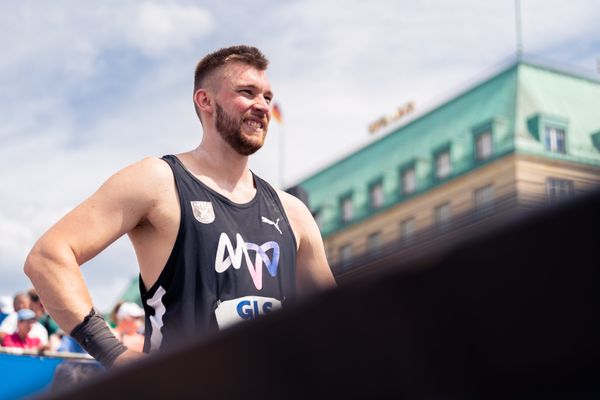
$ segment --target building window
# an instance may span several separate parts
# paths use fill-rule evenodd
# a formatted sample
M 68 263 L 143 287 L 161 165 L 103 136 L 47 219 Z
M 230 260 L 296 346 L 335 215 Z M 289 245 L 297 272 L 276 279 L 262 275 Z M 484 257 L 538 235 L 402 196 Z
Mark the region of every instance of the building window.
M 546 149 L 552 152 L 566 154 L 566 139 L 565 130 L 561 128 L 550 126 L 546 126 L 545 129 L 544 141 Z
M 600 131 L 596 132 L 591 135 L 592 142 L 594 146 L 597 150 L 600 150 Z
M 414 167 L 410 167 L 402 170 L 401 175 L 401 194 L 407 195 L 413 193 L 416 189 L 416 176 Z
M 342 266 L 346 267 L 351 263 L 352 257 L 352 244 L 348 244 L 343 246 L 340 249 L 340 261 L 342 265 Z
M 368 236 L 367 241 L 367 248 L 368 252 L 370 255 L 374 255 L 378 254 L 381 250 L 383 242 L 382 241 L 382 236 L 381 232 L 375 232 Z
M 383 182 L 379 181 L 370 186 L 370 203 L 372 209 L 377 209 L 383 206 L 384 202 L 384 195 Z
M 435 208 L 435 222 L 438 227 L 442 229 L 446 229 L 449 227 L 452 216 L 450 202 L 441 205 Z
M 352 196 L 349 195 L 341 199 L 341 214 L 342 222 L 349 222 L 352 220 L 353 216 L 353 207 Z
M 546 181 L 546 189 L 548 201 L 551 203 L 554 203 L 571 197 L 575 194 L 574 187 L 574 182 L 571 180 L 560 179 L 554 178 L 548 178 Z
M 415 226 L 416 226 L 414 217 L 412 217 L 401 221 L 400 226 L 400 236 L 401 240 L 406 241 L 411 241 L 414 235 L 415 231 Z
M 450 175 L 451 171 L 451 165 L 450 152 L 448 149 L 437 154 L 435 158 L 435 164 L 436 178 L 442 179 Z
M 476 140 L 476 144 L 475 148 L 476 152 L 476 159 L 481 161 L 490 158 L 493 152 L 493 148 L 492 131 L 486 131 L 477 135 Z
M 476 215 L 480 216 L 485 215 L 493 211 L 495 194 L 495 189 L 493 185 L 488 185 L 474 191 L 474 202 Z
M 547 151 L 562 154 L 567 154 L 567 140 L 569 121 L 568 119 L 557 115 L 550 115 L 539 113 L 533 115 L 527 119 L 527 127 L 529 131 L 535 139 L 539 140 Z

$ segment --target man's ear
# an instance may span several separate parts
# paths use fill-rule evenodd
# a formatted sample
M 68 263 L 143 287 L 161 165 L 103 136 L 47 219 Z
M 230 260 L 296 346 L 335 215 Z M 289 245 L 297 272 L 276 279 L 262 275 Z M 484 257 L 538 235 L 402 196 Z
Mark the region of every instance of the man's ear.
M 198 89 L 194 94 L 194 101 L 198 110 L 203 111 L 208 113 L 212 113 L 214 109 L 214 102 L 212 98 L 212 94 L 205 89 Z

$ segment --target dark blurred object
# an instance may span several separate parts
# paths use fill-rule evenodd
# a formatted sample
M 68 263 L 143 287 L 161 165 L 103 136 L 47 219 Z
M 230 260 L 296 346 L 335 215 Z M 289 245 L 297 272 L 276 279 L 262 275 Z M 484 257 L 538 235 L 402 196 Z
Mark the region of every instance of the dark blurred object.
M 91 360 L 65 360 L 56 367 L 52 383 L 50 389 L 52 393 L 57 393 L 74 388 L 88 382 L 92 379 L 105 374 L 105 370 L 98 362 Z
M 487 233 L 439 253 L 429 253 L 405 266 L 402 259 L 390 259 L 371 274 L 284 310 L 222 332 L 216 336 L 111 373 L 86 387 L 61 395 L 65 399 L 105 399 L 116 395 L 158 398 L 180 398 L 187 397 L 243 399 L 371 398 L 443 399 L 546 398 L 591 399 L 600 396 L 600 346 L 598 232 L 600 225 L 600 192 L 565 203 Z
M 299 186 L 294 186 L 287 188 L 285 191 L 301 200 L 306 206 L 310 208 L 309 205 L 309 201 L 308 192 L 301 187 Z
M 54 393 L 60 392 L 61 390 L 70 389 L 75 385 L 84 383 L 95 377 L 106 373 L 106 370 L 98 362 L 91 360 L 65 360 L 54 369 L 54 376 L 51 389 Z

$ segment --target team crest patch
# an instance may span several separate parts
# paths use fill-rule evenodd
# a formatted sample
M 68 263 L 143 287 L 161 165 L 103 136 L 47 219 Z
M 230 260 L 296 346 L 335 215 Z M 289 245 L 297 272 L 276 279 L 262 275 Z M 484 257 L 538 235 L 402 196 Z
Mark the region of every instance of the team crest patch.
M 211 202 L 203 201 L 191 201 L 192 208 L 194 217 L 200 222 L 204 224 L 208 224 L 212 223 L 215 219 L 215 215 L 213 207 Z

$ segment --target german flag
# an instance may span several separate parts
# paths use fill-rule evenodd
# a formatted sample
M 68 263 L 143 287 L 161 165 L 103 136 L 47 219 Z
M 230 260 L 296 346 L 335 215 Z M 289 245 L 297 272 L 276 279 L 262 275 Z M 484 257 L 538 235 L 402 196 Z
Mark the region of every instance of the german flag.
M 274 103 L 272 106 L 271 112 L 272 116 L 278 123 L 282 123 L 282 115 L 280 107 L 278 103 Z

